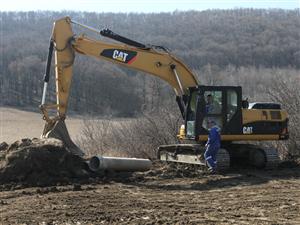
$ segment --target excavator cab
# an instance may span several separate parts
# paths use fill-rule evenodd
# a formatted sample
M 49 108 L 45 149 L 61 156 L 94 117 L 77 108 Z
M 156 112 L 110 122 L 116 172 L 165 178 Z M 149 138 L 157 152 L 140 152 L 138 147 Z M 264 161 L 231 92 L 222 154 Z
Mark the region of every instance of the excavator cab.
M 241 133 L 242 127 L 242 90 L 240 86 L 198 86 L 200 87 L 190 89 L 190 94 L 187 106 L 185 119 L 186 135 L 186 139 L 192 139 L 205 141 L 207 139 L 204 136 L 208 134 L 208 129 L 207 125 L 209 121 L 214 121 L 221 130 L 223 135 L 237 135 Z
M 239 86 L 199 86 L 196 88 L 190 88 L 190 93 L 187 104 L 185 116 L 185 139 L 194 140 L 199 142 L 207 140 L 208 130 L 207 125 L 210 120 L 214 121 L 221 130 L 222 140 L 224 142 L 239 141 L 243 140 L 245 141 L 257 139 L 266 140 L 283 140 L 288 138 L 287 126 L 288 120 L 286 111 L 281 109 L 280 104 L 266 103 L 254 104 L 262 107 L 251 107 L 252 103 L 247 106 L 242 99 L 242 88 Z

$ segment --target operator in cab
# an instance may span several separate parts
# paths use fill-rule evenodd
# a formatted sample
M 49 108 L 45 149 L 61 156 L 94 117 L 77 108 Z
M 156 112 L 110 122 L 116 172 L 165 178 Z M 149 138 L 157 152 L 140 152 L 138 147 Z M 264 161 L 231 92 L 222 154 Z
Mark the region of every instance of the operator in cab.
M 216 102 L 211 94 L 208 94 L 206 98 L 206 113 L 209 114 L 216 114 L 221 113 L 221 109 L 220 105 Z
M 217 159 L 216 157 L 221 145 L 220 128 L 217 126 L 215 121 L 213 120 L 208 120 L 208 124 L 207 124 L 209 131 L 208 141 L 207 142 L 205 146 L 206 148 L 206 150 L 204 154 L 205 159 L 209 168 L 209 170 L 211 173 L 215 173 L 217 169 Z

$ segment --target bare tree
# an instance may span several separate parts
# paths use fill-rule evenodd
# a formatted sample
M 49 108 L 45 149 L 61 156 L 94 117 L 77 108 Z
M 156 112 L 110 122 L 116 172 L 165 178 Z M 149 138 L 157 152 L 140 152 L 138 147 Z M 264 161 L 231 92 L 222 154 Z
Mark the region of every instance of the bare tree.
M 88 155 L 112 155 L 138 157 L 155 158 L 157 147 L 164 144 L 171 144 L 177 142 L 176 136 L 181 122 L 181 118 L 179 112 L 173 108 L 161 108 L 158 112 L 147 112 L 143 113 L 143 116 L 135 119 L 119 120 L 99 120 L 85 121 L 81 137 L 78 142 L 81 147 L 87 151 Z
M 287 157 L 300 157 L 300 128 L 299 124 L 300 118 L 300 77 L 299 73 L 295 73 L 298 75 L 290 77 L 287 72 L 281 71 L 277 71 L 272 81 L 272 85 L 268 89 L 268 93 L 271 99 L 277 102 L 281 103 L 284 109 L 288 110 L 289 118 L 289 131 L 290 137 L 288 142 L 281 145 L 283 151 Z

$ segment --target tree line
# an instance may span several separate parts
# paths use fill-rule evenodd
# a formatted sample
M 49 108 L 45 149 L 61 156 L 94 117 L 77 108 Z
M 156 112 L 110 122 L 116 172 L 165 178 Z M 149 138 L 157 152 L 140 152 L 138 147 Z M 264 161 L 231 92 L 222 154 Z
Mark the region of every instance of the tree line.
M 229 70 L 233 74 L 241 74 L 241 71 L 251 71 L 244 68 L 252 68 L 251 73 L 262 68 L 274 70 L 278 69 L 297 71 L 300 67 L 300 19 L 298 10 L 271 10 L 249 9 L 237 9 L 233 10 L 220 10 L 194 11 L 151 14 L 137 13 L 92 13 L 67 11 L 61 12 L 44 11 L 34 12 L 0 12 L 0 85 L 1 105 L 24 107 L 35 107 L 39 104 L 42 93 L 42 81 L 47 54 L 49 39 L 53 21 L 61 17 L 68 15 L 77 21 L 100 29 L 107 27 L 117 33 L 137 41 L 147 44 L 161 45 L 169 49 L 195 71 L 200 81 L 213 83 L 216 78 L 217 84 L 222 80 L 215 74 L 224 74 Z M 174 100 L 170 88 L 158 80 L 128 69 L 121 68 L 115 65 L 78 55 L 75 62 L 73 84 L 70 101 L 70 110 L 82 113 L 89 113 L 97 115 L 128 116 L 136 115 L 144 109 L 153 109 Z M 237 77 L 230 76 L 232 83 L 239 84 L 244 82 L 249 74 L 245 74 Z M 48 97 L 55 101 L 54 91 L 54 84 Z M 222 81 L 229 83 L 228 77 L 223 77 Z M 88 34 L 97 38 L 102 38 L 93 34 Z M 256 81 L 260 78 L 252 74 Z M 256 87 L 248 91 L 256 92 Z M 76 27 L 75 33 L 79 32 Z

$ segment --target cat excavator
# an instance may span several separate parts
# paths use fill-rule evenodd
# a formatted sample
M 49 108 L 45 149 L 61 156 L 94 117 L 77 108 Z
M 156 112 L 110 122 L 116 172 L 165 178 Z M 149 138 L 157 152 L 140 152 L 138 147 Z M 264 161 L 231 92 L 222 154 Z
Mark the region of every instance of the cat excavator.
M 262 147 L 261 141 L 288 140 L 288 116 L 286 111 L 281 108 L 280 104 L 274 103 L 255 103 L 249 104 L 248 101 L 242 99 L 242 88 L 238 86 L 211 86 L 201 85 L 198 81 L 195 74 L 179 59 L 163 46 L 144 44 L 119 35 L 108 29 L 99 30 L 75 21 L 68 16 L 55 21 L 53 26 L 44 78 L 44 85 L 42 99 L 40 107 L 45 124 L 42 136 L 46 138 L 53 137 L 61 140 L 71 153 L 84 157 L 84 153 L 70 138 L 65 122 L 72 78 L 74 61 L 76 54 L 86 55 L 140 71 L 153 75 L 167 82 L 174 90 L 181 115 L 184 123 L 179 129 L 178 142 L 171 145 L 163 145 L 158 148 L 158 158 L 163 161 L 205 165 L 203 154 L 205 150 L 204 144 L 208 137 L 208 132 L 207 122 L 214 121 L 221 129 L 221 148 L 217 156 L 218 166 L 222 168 L 227 168 L 234 162 L 246 163 L 259 168 L 272 167 L 278 163 L 279 157 L 276 149 Z M 49 81 L 53 50 L 55 58 L 56 104 L 46 104 L 46 94 Z M 82 33 L 77 35 L 72 32 L 72 26 L 79 26 L 113 41 L 107 42 L 99 39 L 95 40 Z M 207 111 L 208 99 L 215 110 Z M 54 116 L 50 116 L 49 110 L 57 111 Z M 259 144 L 251 144 L 259 142 Z

